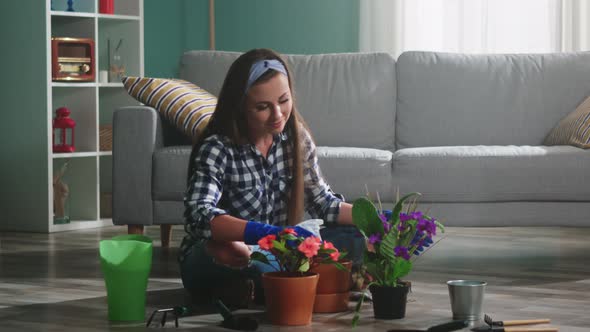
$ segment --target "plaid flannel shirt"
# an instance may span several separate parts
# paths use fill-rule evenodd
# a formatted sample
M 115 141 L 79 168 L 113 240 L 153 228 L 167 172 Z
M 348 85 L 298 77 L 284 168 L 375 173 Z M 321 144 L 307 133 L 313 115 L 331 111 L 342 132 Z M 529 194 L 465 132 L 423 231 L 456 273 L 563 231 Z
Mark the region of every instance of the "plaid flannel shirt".
M 266 158 L 252 144 L 240 145 L 231 143 L 226 136 L 213 135 L 205 139 L 196 158 L 196 171 L 191 176 L 185 198 L 185 229 L 187 233 L 181 246 L 181 252 L 185 253 L 196 241 L 203 241 L 211 238 L 210 222 L 214 217 L 226 214 L 246 220 L 254 220 L 275 225 L 285 225 L 287 221 L 287 202 L 291 184 L 291 147 L 288 143 L 288 134 L 276 135 Z M 334 193 L 322 177 L 317 158 L 315 145 L 305 130 L 301 138 L 304 149 L 304 203 L 306 211 L 312 218 L 321 218 L 327 223 L 335 223 L 339 212 L 340 202 L 344 201 L 342 196 Z

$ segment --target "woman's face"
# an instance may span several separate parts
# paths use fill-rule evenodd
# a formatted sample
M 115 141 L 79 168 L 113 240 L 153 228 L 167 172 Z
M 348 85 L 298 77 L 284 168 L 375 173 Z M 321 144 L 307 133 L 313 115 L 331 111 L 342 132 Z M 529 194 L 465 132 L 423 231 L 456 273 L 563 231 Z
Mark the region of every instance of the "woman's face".
M 263 83 L 255 84 L 249 89 L 246 100 L 246 120 L 250 138 L 257 139 L 264 138 L 270 135 L 278 134 L 282 132 L 291 113 L 293 104 L 287 76 L 280 73 Z

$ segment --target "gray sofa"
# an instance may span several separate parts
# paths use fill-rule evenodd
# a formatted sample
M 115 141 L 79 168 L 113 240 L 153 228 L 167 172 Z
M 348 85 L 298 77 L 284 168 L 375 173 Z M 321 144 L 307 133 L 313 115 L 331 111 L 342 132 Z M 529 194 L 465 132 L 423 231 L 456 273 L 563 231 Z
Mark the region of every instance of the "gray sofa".
M 406 51 L 397 61 L 387 54 L 286 55 L 293 73 L 298 108 L 310 126 L 317 144 L 322 171 L 334 190 L 343 194 L 350 201 L 365 194 L 365 184 L 372 193 L 379 192 L 382 202 L 393 202 L 396 187 L 402 193 L 417 191 L 423 193 L 421 204 L 448 226 L 527 226 L 540 225 L 569 226 L 590 225 L 590 152 L 570 146 L 542 146 L 544 138 L 563 116 L 569 113 L 590 94 L 590 53 L 531 55 L 469 55 Z M 115 224 L 165 225 L 183 223 L 183 197 L 190 148 L 189 141 L 163 121 L 154 109 L 147 107 L 129 107 L 116 110 L 114 117 L 113 220 Z M 190 51 L 181 58 L 181 77 L 217 95 L 229 65 L 240 53 L 212 51 Z

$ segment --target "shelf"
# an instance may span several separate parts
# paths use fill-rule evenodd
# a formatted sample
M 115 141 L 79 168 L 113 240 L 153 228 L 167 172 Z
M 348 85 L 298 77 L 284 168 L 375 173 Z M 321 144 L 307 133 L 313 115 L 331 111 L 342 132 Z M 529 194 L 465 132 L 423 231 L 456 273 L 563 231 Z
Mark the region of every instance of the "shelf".
M 74 152 L 72 153 L 53 153 L 53 157 L 54 159 L 67 158 L 77 158 L 94 157 L 98 155 L 96 152 Z
M 17 66 L 8 66 L 7 73 L 15 91 L 29 91 L 37 97 L 23 100 L 18 93 L 8 97 L 7 104 L 9 109 L 18 109 L 18 112 L 7 112 L 7 123 L 18 123 L 26 118 L 35 130 L 24 138 L 11 141 L 4 150 L 10 154 L 9 162 L 2 164 L 6 174 L 18 173 L 24 176 L 8 178 L 11 188 L 19 188 L 15 194 L 6 197 L 5 221 L 0 222 L 0 231 L 49 232 L 59 232 L 102 227 L 112 225 L 112 171 L 113 151 L 100 151 L 101 128 L 103 133 L 103 149 L 105 149 L 105 126 L 112 125 L 114 112 L 117 108 L 139 104 L 127 93 L 121 81 L 99 81 L 101 70 L 109 70 L 109 46 L 116 42 L 127 75 L 144 76 L 143 12 L 144 0 L 115 0 L 114 14 L 99 13 L 101 0 L 40 0 L 28 1 L 25 10 L 13 10 L 19 1 L 0 1 L 0 11 L 10 13 L 13 28 L 7 35 L 6 49 L 10 51 L 9 59 L 16 64 L 20 60 L 30 63 L 31 70 L 23 70 Z M 51 39 L 56 37 L 87 38 L 94 41 L 93 53 L 95 78 L 91 81 L 65 80 L 53 80 L 52 69 L 53 59 Z M 62 131 L 53 129 L 53 120 L 57 117 L 56 110 L 65 106 L 70 112 L 69 118 L 75 122 L 74 129 L 66 132 L 66 142 L 74 141 L 75 153 L 53 153 L 53 136 Z M 57 50 L 57 57 L 88 57 L 87 49 L 74 45 L 67 45 Z M 70 216 L 70 224 L 54 224 L 55 215 Z M 18 125 L 5 129 L 7 137 L 15 136 L 19 131 Z M 44 156 L 40 162 L 30 163 L 31 156 Z M 22 201 L 30 202 L 34 209 L 28 208 Z M 21 165 L 29 165 L 25 171 Z M 66 11 L 73 6 L 74 11 Z
M 59 11 L 51 11 L 51 15 L 53 16 L 70 17 L 80 17 L 91 18 L 96 17 L 96 14 L 88 12 L 77 12 Z
M 51 83 L 52 87 L 96 87 L 98 84 L 94 82 L 53 82 Z
M 94 18 L 96 17 L 100 19 L 113 20 L 141 21 L 141 18 L 138 16 L 131 15 L 109 14 L 94 13 L 86 12 L 78 12 L 56 11 L 51 11 L 51 16 L 59 17 Z
M 77 220 L 71 221 L 67 224 L 54 224 L 50 225 L 50 231 L 53 232 L 68 231 L 84 229 L 96 228 L 108 226 L 113 226 L 112 219 L 108 219 L 104 218 L 105 219 L 93 220 Z
M 97 14 L 97 17 L 100 19 L 115 20 L 123 20 L 140 21 L 141 18 L 138 16 L 127 15 L 107 14 Z

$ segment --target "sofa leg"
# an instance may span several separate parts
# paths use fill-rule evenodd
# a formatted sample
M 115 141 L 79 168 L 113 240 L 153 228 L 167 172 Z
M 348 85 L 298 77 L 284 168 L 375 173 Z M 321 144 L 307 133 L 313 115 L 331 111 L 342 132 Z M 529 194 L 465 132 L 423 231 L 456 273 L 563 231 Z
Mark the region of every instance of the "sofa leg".
M 169 247 L 170 241 L 171 241 L 171 237 L 172 225 L 160 225 L 161 241 L 161 245 L 166 248 Z
M 144 226 L 142 225 L 129 224 L 128 227 L 128 234 L 132 234 L 143 235 L 144 233 Z

